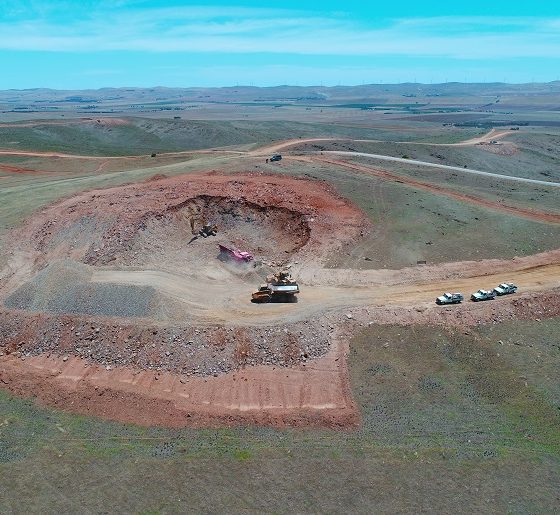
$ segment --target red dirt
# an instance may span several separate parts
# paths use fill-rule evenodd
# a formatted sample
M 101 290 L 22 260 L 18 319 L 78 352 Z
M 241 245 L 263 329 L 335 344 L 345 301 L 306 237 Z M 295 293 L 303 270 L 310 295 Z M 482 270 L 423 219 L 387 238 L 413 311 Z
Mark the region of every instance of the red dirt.
M 238 371 L 202 376 L 190 371 L 188 376 L 181 376 L 164 364 L 157 370 L 143 370 L 137 366 L 117 366 L 123 359 L 109 360 L 114 370 L 108 370 L 91 360 L 87 362 L 73 356 L 75 348 L 90 349 L 104 357 L 111 346 L 118 352 L 130 351 L 129 337 L 135 329 L 134 352 L 142 354 L 144 347 L 158 346 L 154 353 L 159 354 L 167 337 L 161 322 L 135 318 L 132 323 L 146 329 L 138 332 L 129 321 L 98 317 L 87 323 L 87 315 L 49 315 L 9 309 L 0 313 L 4 328 L 0 348 L 1 378 L 2 386 L 19 395 L 34 396 L 46 404 L 124 421 L 148 424 L 201 426 L 246 423 L 301 426 L 320 425 L 331 427 L 356 426 L 358 416 L 349 392 L 345 362 L 346 342 L 333 343 L 328 353 L 319 358 L 307 357 L 303 343 L 311 340 L 300 329 L 319 335 L 326 331 L 324 318 L 299 323 L 308 325 L 299 328 L 283 322 L 282 327 L 293 331 L 295 355 L 284 360 L 259 361 Z M 274 217 L 286 213 L 285 230 L 296 246 L 295 256 L 310 265 L 367 230 L 369 223 L 362 212 L 337 195 L 328 184 L 303 179 L 250 173 L 229 176 L 212 172 L 169 178 L 153 178 L 149 181 L 127 186 L 83 193 L 50 206 L 7 237 L 15 243 L 13 258 L 0 283 L 0 297 L 5 298 L 53 260 L 70 259 L 98 265 L 112 262 L 147 224 L 201 196 L 232 199 L 270 209 Z M 102 227 L 101 239 L 90 243 L 65 236 L 81 220 L 94 221 L 96 227 Z M 259 324 L 259 313 L 281 322 L 283 306 L 258 307 L 243 299 Z M 282 342 L 256 329 L 248 333 L 248 353 L 266 337 L 273 346 Z M 306 231 L 291 219 L 296 215 L 305 221 Z M 217 336 L 224 346 L 235 344 Z M 62 361 L 64 353 L 71 357 Z
M 370 226 L 364 214 L 340 196 L 327 184 L 303 179 L 253 173 L 246 174 L 226 175 L 211 172 L 204 174 L 192 174 L 171 178 L 157 179 L 122 187 L 87 192 L 57 203 L 43 210 L 40 216 L 35 216 L 21 229 L 14 232 L 9 238 L 23 243 L 23 249 L 29 250 L 28 241 L 33 242 L 32 250 L 42 252 L 54 237 L 61 237 L 72 223 L 85 217 L 92 217 L 99 221 L 108 221 L 112 225 L 103 235 L 103 241 L 98 252 L 89 251 L 84 261 L 89 263 L 108 262 L 136 233 L 138 229 L 146 220 L 183 205 L 189 200 L 201 196 L 224 197 L 287 210 L 298 214 L 312 221 L 309 240 L 302 251 L 316 260 L 325 254 L 356 238 Z
M 399 270 L 358 271 L 322 269 L 323 258 L 335 249 L 359 238 L 370 226 L 364 214 L 322 182 L 251 173 L 225 175 L 215 172 L 160 179 L 121 187 L 83 193 L 50 206 L 8 236 L 15 250 L 7 272 L 0 273 L 0 301 L 55 259 L 71 259 L 92 264 L 102 275 L 116 271 L 106 268 L 149 222 L 199 196 L 212 195 L 279 209 L 304 216 L 310 230 L 291 257 L 301 263 L 294 267 L 306 285 L 300 304 L 254 306 L 238 297 L 223 306 L 213 297 L 211 280 L 199 294 L 211 297 L 202 312 L 225 317 L 224 330 L 212 330 L 213 352 L 229 345 L 225 328 L 238 327 L 232 351 L 239 369 L 213 374 L 182 373 L 167 362 L 158 362 L 156 369 L 112 362 L 109 350 L 121 352 L 132 346 L 134 351 L 165 355 L 165 345 L 175 345 L 168 326 L 160 320 L 35 313 L 5 309 L 0 314 L 0 386 L 17 395 L 36 397 L 38 401 L 61 409 L 147 425 L 207 427 L 240 424 L 296 426 L 356 427 L 360 418 L 351 397 L 346 360 L 349 338 L 366 323 L 433 323 L 462 328 L 494 320 L 558 316 L 560 310 L 559 275 L 560 250 L 510 261 L 492 260 Z M 465 303 L 462 309 L 435 306 L 432 298 L 453 283 L 469 289 L 482 281 L 501 282 L 507 274 L 520 283 L 523 294 L 480 304 Z M 293 330 L 284 351 L 287 359 L 281 364 L 263 361 L 250 365 L 247 360 L 269 335 L 262 331 L 280 327 Z M 74 246 L 65 235 L 81 219 L 103 228 L 101 241 Z M 302 340 L 322 331 L 327 333 L 330 346 L 326 353 L 304 356 Z M 345 162 L 325 161 L 404 183 L 402 177 Z M 78 349 L 93 349 L 109 362 L 79 359 Z M 173 275 L 168 286 L 177 297 L 183 292 L 183 277 Z M 444 194 L 456 194 L 441 188 L 411 180 L 411 185 Z M 209 331 L 203 316 L 195 330 Z M 395 292 L 394 300 L 387 302 L 389 291 Z M 84 336 L 81 323 L 88 325 Z
M 47 173 L 56 173 L 52 172 L 41 170 L 30 169 L 18 167 L 10 165 L 0 164 L 0 171 L 3 171 L 11 173 L 22 174 L 27 174 L 38 175 Z
M 64 410 L 126 422 L 174 427 L 212 427 L 253 424 L 281 427 L 303 427 L 318 426 L 336 428 L 355 427 L 359 422 L 359 414 L 351 396 L 346 365 L 347 343 L 338 341 L 333 343 L 328 354 L 307 364 L 291 368 L 264 366 L 249 367 L 215 377 L 189 377 L 167 372 L 144 371 L 127 367 L 120 367 L 110 370 L 87 363 L 77 358 L 64 359 L 42 355 L 23 360 L 13 355 L 0 357 L 0 386 L 19 396 L 36 398 L 40 403 Z

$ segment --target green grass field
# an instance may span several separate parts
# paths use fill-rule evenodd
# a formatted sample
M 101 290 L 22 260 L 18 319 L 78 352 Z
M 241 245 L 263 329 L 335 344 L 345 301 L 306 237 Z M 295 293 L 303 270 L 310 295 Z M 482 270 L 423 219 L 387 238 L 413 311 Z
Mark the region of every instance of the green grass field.
M 171 430 L 123 425 L 37 407 L 31 401 L 0 394 L 0 502 L 4 512 L 131 512 L 135 513 L 216 512 L 340 512 L 402 511 L 552 513 L 558 504 L 557 473 L 560 462 L 560 393 L 555 372 L 560 364 L 557 336 L 560 318 L 539 322 L 513 322 L 482 327 L 468 335 L 427 327 L 369 326 L 351 341 L 350 366 L 353 391 L 363 416 L 363 426 L 355 432 L 245 428 L 214 430 Z
M 390 140 L 401 139 L 410 140 L 425 137 L 425 133 L 403 130 L 396 131 L 390 126 L 386 129 L 381 129 L 329 123 L 310 123 L 289 121 L 267 121 L 245 120 L 224 121 L 208 120 L 170 120 L 139 118 L 134 117 L 127 120 L 127 124 L 117 125 L 109 125 L 92 121 L 85 123 L 74 123 L 63 125 L 38 124 L 32 127 L 0 126 L 0 148 L 41 151 L 54 151 L 87 155 L 100 156 L 145 155 L 154 152 L 166 152 L 267 143 L 278 140 L 311 137 L 326 137 L 359 138 Z M 459 132 L 457 137 L 469 137 L 474 131 L 467 130 Z M 427 132 L 438 135 L 442 129 L 436 128 Z

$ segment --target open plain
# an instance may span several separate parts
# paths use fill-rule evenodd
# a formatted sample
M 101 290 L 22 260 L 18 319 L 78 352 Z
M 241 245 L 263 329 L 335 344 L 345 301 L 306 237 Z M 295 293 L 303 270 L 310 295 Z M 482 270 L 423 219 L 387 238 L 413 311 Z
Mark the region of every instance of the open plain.
M 110 469 L 122 478 L 93 511 L 119 510 L 119 496 L 132 485 L 144 486 L 126 506 L 140 512 L 180 512 L 185 510 L 184 487 L 189 482 L 189 509 L 213 511 L 366 511 L 374 495 L 379 510 L 449 512 L 487 510 L 512 513 L 553 513 L 560 503 L 557 476 L 560 464 L 560 161 L 560 84 L 538 85 L 401 85 L 325 88 L 226 88 L 211 90 L 124 90 L 117 101 L 108 92 L 88 92 L 87 113 L 75 91 L 0 92 L 0 471 L 3 479 L 2 506 L 37 508 L 21 494 L 32 487 L 40 505 L 54 511 L 68 501 L 78 508 L 80 500 L 69 493 L 85 480 L 100 485 Z M 287 267 L 302 288 L 297 302 L 254 304 L 250 296 L 267 275 Z M 482 303 L 469 302 L 471 292 L 514 281 L 519 292 Z M 254 261 L 242 264 L 220 259 L 218 244 L 252 252 Z M 437 306 L 433 300 L 446 291 L 462 291 L 466 300 L 461 305 Z M 193 237 L 193 218 L 218 225 L 216 236 Z M 292 492 L 282 503 L 274 491 Z M 146 470 L 158 473 L 145 482 Z

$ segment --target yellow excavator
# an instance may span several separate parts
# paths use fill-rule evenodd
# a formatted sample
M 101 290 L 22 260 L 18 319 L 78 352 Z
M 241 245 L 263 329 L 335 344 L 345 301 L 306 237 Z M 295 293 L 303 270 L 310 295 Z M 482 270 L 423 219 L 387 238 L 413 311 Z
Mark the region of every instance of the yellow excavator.
M 210 236 L 215 236 L 218 231 L 218 226 L 214 224 L 210 224 L 203 215 L 200 209 L 191 208 L 189 211 L 189 221 L 192 234 L 195 238 L 199 236 L 206 238 Z
M 196 218 L 191 216 L 190 221 L 191 231 L 194 236 L 201 236 L 205 238 L 216 235 L 218 231 L 217 225 L 208 223 L 205 219 L 200 219 L 200 226 L 197 232 L 196 228 L 197 222 Z

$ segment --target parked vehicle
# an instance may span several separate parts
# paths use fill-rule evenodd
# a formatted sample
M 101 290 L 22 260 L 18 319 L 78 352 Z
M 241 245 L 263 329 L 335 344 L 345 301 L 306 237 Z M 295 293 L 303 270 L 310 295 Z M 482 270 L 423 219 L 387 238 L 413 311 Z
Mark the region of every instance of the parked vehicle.
M 517 291 L 517 286 L 512 283 L 502 283 L 495 288 L 492 290 L 499 296 L 516 293 L 515 292 Z
M 436 298 L 436 304 L 440 305 L 461 303 L 464 299 L 463 295 L 460 293 L 444 293 L 443 295 Z
M 471 295 L 471 300 L 475 302 L 487 300 L 492 300 L 496 297 L 496 293 L 492 290 L 485 290 L 481 289 Z
M 270 162 L 278 161 L 282 160 L 282 155 L 278 154 L 271 155 Z

